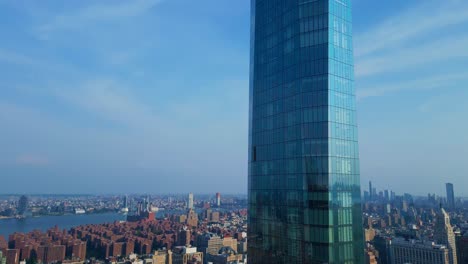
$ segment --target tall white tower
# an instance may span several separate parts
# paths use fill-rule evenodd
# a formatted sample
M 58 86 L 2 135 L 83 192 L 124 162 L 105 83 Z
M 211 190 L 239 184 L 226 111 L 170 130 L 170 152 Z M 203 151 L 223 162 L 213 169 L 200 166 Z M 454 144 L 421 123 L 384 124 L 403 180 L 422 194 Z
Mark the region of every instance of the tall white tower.
M 194 207 L 193 208 L 194 202 L 194 198 L 193 193 L 189 193 L 188 202 L 188 209 L 193 209 Z
M 217 194 L 216 192 L 216 203 L 217 207 L 220 207 L 221 203 L 221 199 L 219 191 Z

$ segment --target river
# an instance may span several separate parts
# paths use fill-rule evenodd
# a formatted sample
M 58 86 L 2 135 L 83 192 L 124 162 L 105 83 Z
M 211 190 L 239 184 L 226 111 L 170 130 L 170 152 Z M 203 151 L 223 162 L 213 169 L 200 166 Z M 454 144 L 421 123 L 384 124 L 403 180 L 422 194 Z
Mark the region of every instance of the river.
M 33 217 L 22 219 L 0 219 L 0 235 L 4 236 L 8 241 L 8 235 L 17 232 L 25 233 L 34 230 L 38 230 L 45 231 L 57 225 L 61 229 L 69 229 L 76 226 L 88 224 L 99 224 L 125 220 L 127 216 L 116 213 L 105 213 L 103 214 L 92 214 L 74 215 L 52 216 Z

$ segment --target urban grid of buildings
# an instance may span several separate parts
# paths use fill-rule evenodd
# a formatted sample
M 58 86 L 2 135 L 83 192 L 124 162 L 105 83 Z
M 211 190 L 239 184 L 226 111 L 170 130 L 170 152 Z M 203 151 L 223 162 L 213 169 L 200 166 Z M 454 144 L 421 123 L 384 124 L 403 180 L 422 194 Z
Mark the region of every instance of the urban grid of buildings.
M 194 195 L 190 193 L 185 200 L 169 198 L 151 198 L 147 196 L 121 197 L 117 211 L 122 213 L 128 212 L 127 221 L 77 226 L 65 231 L 55 227 L 45 232 L 35 231 L 28 233 L 13 233 L 8 238 L 0 237 L 0 264 L 41 263 L 144 263 L 228 263 L 233 264 L 248 263 L 247 236 L 247 204 L 241 199 L 225 200 L 229 209 L 224 209 L 218 193 L 207 201 L 195 199 Z M 362 263 L 373 264 L 403 264 L 408 263 L 419 264 L 468 264 L 468 202 L 455 197 L 452 187 L 445 197 L 438 197 L 431 193 L 424 197 L 414 197 L 409 194 L 398 195 L 389 190 L 379 191 L 369 182 L 369 189 L 363 192 L 363 215 L 364 223 L 361 230 L 366 242 L 361 249 L 364 256 Z M 31 205 L 25 197 L 20 197 L 14 204 L 18 213 L 30 211 Z M 154 204 L 166 204 L 171 210 L 164 214 L 165 208 L 156 208 Z M 452 194 L 454 202 L 450 202 Z
M 94 263 L 152 263 L 179 264 L 211 263 L 215 264 L 240 263 L 246 263 L 247 243 L 246 239 L 247 223 L 247 210 L 244 203 L 238 209 L 234 209 L 233 200 L 225 199 L 228 209 L 221 208 L 221 197 L 218 192 L 212 201 L 194 202 L 194 195 L 190 194 L 184 205 L 185 209 L 179 209 L 179 213 L 168 213 L 158 219 L 157 214 L 158 210 L 164 210 L 155 207 L 150 197 L 136 198 L 123 197 L 119 212 L 128 212 L 127 221 L 118 221 L 111 223 L 78 226 L 67 230 L 59 230 L 57 226 L 45 232 L 35 231 L 26 234 L 20 233 L 12 233 L 7 240 L 0 236 L 0 263 L 5 262 L 9 264 L 30 263 L 83 263 L 87 261 Z M 28 210 L 28 205 L 18 203 L 18 214 L 24 214 L 20 209 Z M 170 203 L 180 205 L 180 201 L 174 201 L 169 197 Z M 134 205 L 129 209 L 130 203 Z M 20 200 L 26 199 L 22 196 Z
M 468 201 L 455 200 L 453 185 L 449 183 L 445 186 L 452 186 L 447 191 L 446 197 L 438 197 L 434 194 L 430 194 L 426 197 L 414 197 L 409 194 L 398 196 L 394 192 L 387 190 L 377 192 L 376 188 L 369 181 L 369 190 L 364 192 L 364 202 L 363 209 L 366 246 L 366 262 L 372 264 L 402 264 L 406 263 L 421 264 L 431 263 L 448 264 L 463 264 L 468 263 Z

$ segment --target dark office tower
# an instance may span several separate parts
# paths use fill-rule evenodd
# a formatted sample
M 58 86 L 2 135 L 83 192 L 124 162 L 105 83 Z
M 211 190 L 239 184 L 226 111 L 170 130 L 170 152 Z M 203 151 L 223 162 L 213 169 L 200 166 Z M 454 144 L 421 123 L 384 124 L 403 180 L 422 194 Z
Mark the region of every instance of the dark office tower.
M 249 216 L 248 247 L 249 263 L 297 264 L 338 263 L 359 264 L 364 263 L 364 247 L 362 226 L 358 152 L 355 112 L 355 101 L 351 23 L 351 0 L 251 0 L 252 22 L 249 136 Z
M 123 206 L 124 208 L 128 208 L 128 197 L 126 194 L 123 199 Z
M 455 200 L 453 184 L 451 183 L 446 183 L 446 190 L 447 200 L 447 204 L 450 209 L 454 209 L 455 207 Z
M 370 195 L 369 197 L 369 192 L 368 191 L 364 191 L 364 201 L 369 201 L 370 199 L 369 200 Z
M 369 191 L 371 201 L 373 197 L 373 192 L 372 183 L 373 182 L 369 181 Z
M 18 214 L 20 215 L 24 215 L 26 212 L 28 208 L 28 198 L 24 195 L 20 197 L 18 204 Z
M 141 207 L 141 211 L 145 211 L 145 212 L 149 210 L 147 210 L 148 208 L 148 200 L 145 196 L 145 198 L 143 198 L 143 201 Z

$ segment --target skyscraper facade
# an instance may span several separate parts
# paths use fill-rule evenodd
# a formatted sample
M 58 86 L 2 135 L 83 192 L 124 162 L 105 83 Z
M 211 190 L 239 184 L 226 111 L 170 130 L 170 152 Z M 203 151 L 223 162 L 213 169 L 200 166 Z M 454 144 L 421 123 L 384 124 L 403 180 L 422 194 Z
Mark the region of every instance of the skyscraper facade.
M 193 208 L 194 202 L 194 198 L 193 193 L 189 193 L 188 200 L 188 209 L 193 209 L 194 207 Z
M 351 0 L 251 0 L 251 42 L 249 144 L 249 216 L 248 247 L 249 263 L 296 263 L 300 264 L 329 263 L 364 263 L 364 247 L 362 225 L 354 83 L 351 23 Z
M 400 238 L 398 239 L 393 239 L 393 240 L 390 246 L 390 252 L 391 260 L 390 264 L 424 263 L 425 264 L 449 264 L 449 251 L 445 245 L 439 245 L 432 242 L 424 242 L 412 240 L 408 241 Z
M 450 222 L 450 218 L 446 211 L 442 207 L 437 214 L 436 222 L 434 229 L 434 238 L 437 243 L 445 245 L 448 249 L 449 253 L 449 264 L 458 264 L 457 258 L 456 243 L 454 232 Z
M 128 202 L 128 197 L 126 194 L 123 199 L 123 208 L 128 208 L 129 207 Z
M 17 210 L 19 215 L 24 215 L 28 208 L 28 198 L 24 195 L 20 197 L 18 204 L 18 208 Z
M 217 193 L 216 194 L 216 203 L 217 207 L 220 207 L 221 205 L 221 196 L 219 192 Z
M 0 264 L 6 264 L 6 257 L 4 257 L 2 251 L 0 251 Z
M 454 188 L 452 183 L 446 183 L 446 190 L 447 200 L 447 204 L 450 209 L 454 209 L 455 207 L 455 203 Z

